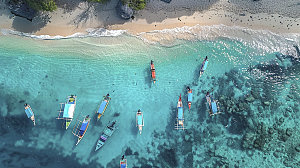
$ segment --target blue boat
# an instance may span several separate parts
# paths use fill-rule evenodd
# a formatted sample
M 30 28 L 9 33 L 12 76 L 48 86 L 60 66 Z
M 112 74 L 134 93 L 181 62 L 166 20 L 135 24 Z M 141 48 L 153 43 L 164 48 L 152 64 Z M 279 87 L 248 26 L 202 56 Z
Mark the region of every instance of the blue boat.
M 184 114 L 183 105 L 181 97 L 181 93 L 180 95 L 177 106 L 177 115 L 176 120 L 175 129 L 185 129 L 184 126 Z
M 88 114 L 84 119 L 83 121 L 78 121 L 77 125 L 76 123 L 75 125 L 72 132 L 73 134 L 74 135 L 78 137 L 78 140 L 76 144 L 77 146 L 82 139 L 86 132 L 90 122 L 90 118 Z
M 208 60 L 207 55 L 202 63 L 200 70 L 199 78 L 200 78 L 206 69 L 208 64 Z
M 35 127 L 35 117 L 33 111 L 30 106 L 30 105 L 26 103 L 24 104 L 25 110 L 25 114 L 26 112 L 27 117 L 31 119 Z
M 121 161 L 120 159 L 120 168 L 127 168 L 127 158 L 126 160 L 123 154 Z
M 188 98 L 188 104 L 189 110 L 190 110 L 192 102 L 192 95 L 193 97 L 192 91 L 189 86 L 188 88 L 187 86 Z
M 138 127 L 140 135 L 142 132 L 142 131 L 144 124 L 143 114 L 140 109 L 139 109 L 137 113 L 136 114 L 136 126 Z
M 208 93 L 210 92 L 207 92 L 206 97 L 206 98 L 208 105 L 209 112 L 210 116 L 217 115 L 215 114 L 220 114 L 221 112 L 219 110 L 218 101 L 213 99 L 213 96 Z
M 103 96 L 103 99 L 98 109 L 98 111 L 96 111 L 97 117 L 97 121 L 99 120 L 104 113 L 111 99 L 109 96 L 109 94 L 105 95 L 107 96 Z

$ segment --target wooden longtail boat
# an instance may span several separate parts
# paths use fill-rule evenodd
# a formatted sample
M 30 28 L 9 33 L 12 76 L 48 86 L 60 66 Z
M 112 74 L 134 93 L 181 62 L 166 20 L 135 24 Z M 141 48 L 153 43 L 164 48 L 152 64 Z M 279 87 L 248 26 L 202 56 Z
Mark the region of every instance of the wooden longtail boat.
M 106 128 L 105 128 L 97 142 L 97 144 L 95 150 L 96 151 L 100 149 L 105 143 L 107 139 L 111 136 L 112 136 L 112 135 L 116 129 L 116 121 L 112 121 L 114 122 L 110 122 Z
M 211 116 L 216 115 L 222 113 L 219 111 L 219 107 L 218 102 L 217 100 L 214 100 L 213 96 L 208 93 L 210 92 L 207 92 L 206 97 L 207 102 L 209 111 L 209 115 Z
M 98 111 L 96 111 L 97 117 L 97 122 L 101 117 L 101 115 L 102 117 L 111 99 L 109 96 L 109 94 L 105 95 L 107 96 L 103 96 L 103 99 L 98 109 Z
M 177 116 L 176 120 L 175 129 L 184 129 L 184 114 L 183 105 L 181 97 L 181 93 L 180 95 L 177 106 Z
M 88 114 L 83 120 L 84 121 L 79 121 L 79 119 L 76 125 L 75 123 L 75 125 L 72 132 L 73 134 L 74 135 L 78 137 L 78 139 L 76 144 L 77 146 L 82 139 L 86 132 L 89 125 L 91 119 L 90 118 Z
M 31 119 L 35 127 L 35 118 L 34 113 L 29 104 L 25 103 L 24 105 L 25 109 L 25 114 L 26 112 L 27 117 Z
M 126 160 L 123 154 L 121 161 L 120 159 L 120 168 L 127 168 L 127 158 Z
M 208 60 L 207 55 L 202 63 L 200 70 L 199 78 L 200 78 L 206 69 L 208 64 Z
M 156 81 L 156 75 L 155 71 L 154 62 L 151 60 L 150 66 L 151 70 L 151 74 L 154 85 Z
M 138 110 L 136 114 L 136 126 L 137 126 L 139 130 L 139 134 L 143 133 L 142 132 L 142 130 L 144 125 L 143 112 L 142 114 L 141 110 Z
M 192 91 L 189 87 L 187 87 L 188 99 L 188 104 L 189 110 L 190 110 L 192 102 L 192 94 L 193 96 Z

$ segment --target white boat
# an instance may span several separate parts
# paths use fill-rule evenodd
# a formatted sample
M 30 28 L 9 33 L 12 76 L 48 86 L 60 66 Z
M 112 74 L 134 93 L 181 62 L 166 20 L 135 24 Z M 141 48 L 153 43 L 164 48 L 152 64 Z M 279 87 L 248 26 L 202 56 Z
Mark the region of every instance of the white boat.
M 72 96 L 68 96 L 66 103 L 60 103 L 61 107 L 60 105 L 60 110 L 58 112 L 58 117 L 55 119 L 61 119 L 65 121 L 65 128 L 66 130 L 69 126 L 73 118 L 76 106 L 76 102 L 77 96 L 71 95 Z

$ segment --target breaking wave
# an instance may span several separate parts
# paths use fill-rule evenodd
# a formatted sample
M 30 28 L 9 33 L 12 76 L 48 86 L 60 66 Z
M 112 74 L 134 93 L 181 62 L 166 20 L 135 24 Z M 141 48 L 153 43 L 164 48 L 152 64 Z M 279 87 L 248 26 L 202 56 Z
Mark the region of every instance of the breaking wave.
M 91 29 L 87 29 L 85 33 L 81 32 L 76 33 L 68 36 L 62 36 L 58 35 L 54 36 L 46 35 L 36 35 L 28 33 L 25 33 L 8 29 L 2 29 L 1 32 L 4 35 L 15 35 L 32 38 L 37 39 L 50 40 L 67 39 L 72 38 L 76 38 L 95 37 L 113 37 L 121 35 L 127 31 L 123 30 L 108 30 L 103 28 L 95 29 L 89 28 Z
M 4 35 L 17 35 L 36 39 L 51 40 L 74 38 L 99 37 L 114 37 L 124 35 L 124 34 L 132 36 L 142 40 L 147 43 L 154 44 L 158 44 L 166 46 L 172 46 L 177 45 L 180 40 L 196 41 L 199 40 L 216 40 L 220 38 L 225 38 L 243 43 L 244 45 L 248 45 L 254 48 L 260 49 L 266 52 L 270 52 L 279 51 L 287 53 L 291 52 L 287 50 L 292 47 L 290 46 L 300 45 L 300 34 L 295 33 L 291 33 L 277 34 L 267 30 L 255 30 L 244 27 L 234 26 L 219 25 L 207 26 L 196 25 L 191 27 L 187 26 L 170 29 L 156 30 L 153 31 L 140 33 L 136 35 L 130 34 L 125 30 L 110 30 L 102 28 L 96 29 L 91 28 L 86 30 L 86 32 L 81 32 L 68 36 L 61 36 L 39 35 L 35 35 L 28 33 L 24 33 L 12 30 L 6 29 L 2 29 L 1 32 Z
M 243 27 L 235 26 L 218 25 L 210 26 L 203 26 L 197 25 L 190 27 L 186 26 L 179 28 L 157 30 L 149 32 L 144 32 L 137 35 L 137 37 L 149 43 L 157 43 L 161 44 L 170 45 L 176 40 L 216 40 L 219 38 L 225 38 L 240 42 L 245 45 L 249 45 L 253 47 L 267 51 L 271 51 L 278 50 L 282 51 L 284 49 L 288 48 L 292 45 L 300 45 L 300 34 L 293 33 L 277 34 L 267 30 L 255 30 Z

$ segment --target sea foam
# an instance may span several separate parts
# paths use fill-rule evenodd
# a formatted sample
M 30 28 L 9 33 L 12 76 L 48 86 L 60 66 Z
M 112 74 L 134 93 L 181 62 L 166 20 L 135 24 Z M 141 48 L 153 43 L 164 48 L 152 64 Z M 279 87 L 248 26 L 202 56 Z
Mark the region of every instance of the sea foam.
M 158 44 L 166 46 L 172 46 L 177 45 L 178 40 L 186 40 L 190 41 L 205 40 L 216 40 L 220 38 L 226 38 L 231 40 L 240 42 L 245 45 L 249 45 L 265 52 L 276 52 L 278 51 L 289 54 L 292 46 L 296 45 L 300 46 L 300 34 L 294 33 L 289 33 L 277 34 L 267 30 L 254 30 L 249 28 L 237 26 L 227 26 L 220 24 L 222 25 L 203 26 L 199 25 L 191 26 L 178 27 L 170 29 L 156 30 L 147 32 L 143 32 L 136 35 L 130 34 L 125 30 L 110 30 L 102 28 L 96 29 L 90 28 L 85 30 L 87 32 L 79 32 L 68 36 L 64 36 L 36 35 L 28 33 L 25 33 L 8 29 L 2 29 L 1 32 L 4 35 L 15 35 L 37 39 L 49 40 L 53 40 L 75 38 L 100 37 L 114 37 L 124 35 L 124 34 L 132 36 L 142 40 L 147 43 L 152 44 Z
M 215 40 L 222 38 L 226 38 L 231 40 L 240 42 L 245 45 L 249 45 L 260 50 L 267 52 L 285 51 L 285 53 L 289 53 L 292 46 L 296 45 L 300 46 L 300 34 L 295 33 L 291 33 L 277 34 L 267 30 L 254 30 L 249 28 L 237 26 L 216 25 L 210 26 L 206 26 L 196 25 L 191 27 L 187 26 L 176 28 L 170 29 L 156 30 L 148 32 L 144 32 L 137 35 L 137 37 L 148 43 L 156 43 L 164 45 L 172 45 L 177 40 L 187 40 L 191 41 L 206 40 L 210 41 Z
M 56 40 L 63 39 L 76 38 L 95 37 L 113 37 L 121 35 L 127 31 L 123 30 L 108 30 L 103 28 L 95 29 L 90 28 L 85 31 L 87 32 L 81 32 L 75 33 L 71 35 L 67 36 L 55 35 L 57 36 L 45 35 L 36 35 L 28 33 L 25 33 L 8 29 L 1 29 L 1 33 L 4 35 L 15 35 L 32 38 L 36 39 L 49 40 Z

